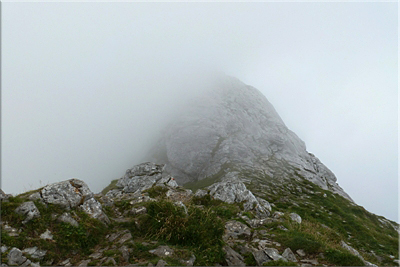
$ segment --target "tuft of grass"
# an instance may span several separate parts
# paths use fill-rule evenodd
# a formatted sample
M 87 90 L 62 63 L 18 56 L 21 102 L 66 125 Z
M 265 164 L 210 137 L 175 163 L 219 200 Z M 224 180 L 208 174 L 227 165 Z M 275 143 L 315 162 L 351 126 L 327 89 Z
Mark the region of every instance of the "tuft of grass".
M 189 247 L 194 249 L 196 257 L 196 264 L 201 265 L 208 265 L 216 263 L 222 263 L 224 260 L 224 253 L 222 249 L 223 243 L 222 236 L 224 232 L 224 225 L 222 220 L 210 209 L 201 209 L 191 206 L 188 207 L 188 214 L 186 215 L 181 208 L 168 201 L 163 200 L 158 202 L 152 202 L 148 204 L 147 209 L 148 213 L 141 217 L 140 225 L 145 225 L 146 236 L 163 240 L 169 244 Z

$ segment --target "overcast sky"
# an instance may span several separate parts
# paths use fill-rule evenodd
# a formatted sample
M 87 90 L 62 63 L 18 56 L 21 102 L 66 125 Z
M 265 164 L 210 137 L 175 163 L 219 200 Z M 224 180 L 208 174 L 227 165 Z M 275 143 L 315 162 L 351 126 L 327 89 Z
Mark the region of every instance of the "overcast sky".
M 99 192 L 113 179 L 120 178 L 127 169 L 138 163 L 159 132 L 176 105 L 183 102 L 190 89 L 177 86 L 177 82 L 187 77 L 187 73 L 200 68 L 221 71 L 259 89 L 275 107 L 287 126 L 305 141 L 308 151 L 315 154 L 337 176 L 339 185 L 360 205 L 372 212 L 398 221 L 398 129 L 397 125 L 398 103 L 398 3 L 292 3 L 134 3 L 12 3 L 2 2 L 2 18 L 1 164 L 1 187 L 7 193 L 18 193 L 51 183 L 72 178 L 84 179 L 93 191 Z

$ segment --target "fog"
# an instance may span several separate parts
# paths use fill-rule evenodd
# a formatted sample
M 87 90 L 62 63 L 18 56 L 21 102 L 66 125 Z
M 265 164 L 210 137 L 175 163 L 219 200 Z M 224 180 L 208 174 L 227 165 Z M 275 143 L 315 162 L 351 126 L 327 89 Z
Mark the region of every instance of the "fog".
M 7 193 L 17 194 L 50 183 L 73 178 L 85 180 L 93 192 L 99 192 L 113 179 L 120 178 L 127 169 L 140 162 L 149 147 L 153 146 L 158 135 L 173 114 L 177 114 L 189 98 L 195 98 L 209 73 L 219 71 L 235 77 L 260 90 L 274 106 L 288 127 L 306 142 L 308 152 L 314 153 L 337 176 L 339 185 L 360 205 L 373 212 L 398 222 L 398 158 L 397 154 L 398 74 L 398 25 L 397 3 L 292 3 L 143 3 L 131 2 L 109 3 L 20 3 L 2 2 L 2 9 L 1 174 L 1 188 Z

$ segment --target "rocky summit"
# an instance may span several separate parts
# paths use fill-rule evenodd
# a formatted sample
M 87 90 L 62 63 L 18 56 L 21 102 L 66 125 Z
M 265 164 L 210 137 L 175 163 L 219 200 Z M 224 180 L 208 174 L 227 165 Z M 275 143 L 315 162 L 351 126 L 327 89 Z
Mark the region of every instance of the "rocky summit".
M 224 77 L 219 79 L 212 88 L 204 89 L 204 93 L 195 100 L 166 130 L 163 137 L 152 152 L 152 159 L 157 162 L 166 164 L 166 170 L 174 176 L 180 184 L 190 183 L 210 184 L 235 171 L 238 177 L 245 181 L 248 180 L 248 173 L 261 174 L 263 179 L 279 183 L 283 183 L 296 179 L 307 179 L 323 189 L 332 191 L 350 200 L 350 196 L 337 184 L 337 180 L 334 174 L 312 154 L 307 152 L 304 142 L 294 133 L 288 129 L 269 101 L 256 88 L 246 85 L 233 77 Z
M 52 184 L 15 196 L 0 191 L 1 210 L 1 266 L 299 266 L 388 266 L 399 265 L 399 224 L 371 213 L 355 203 L 339 186 L 333 173 L 313 155 L 307 152 L 304 143 L 286 127 L 270 103 L 254 88 L 228 77 L 221 80 L 171 123 L 151 152 L 150 161 L 136 165 L 122 173 L 121 178 L 114 180 L 100 193 L 94 194 L 83 180 L 71 179 Z

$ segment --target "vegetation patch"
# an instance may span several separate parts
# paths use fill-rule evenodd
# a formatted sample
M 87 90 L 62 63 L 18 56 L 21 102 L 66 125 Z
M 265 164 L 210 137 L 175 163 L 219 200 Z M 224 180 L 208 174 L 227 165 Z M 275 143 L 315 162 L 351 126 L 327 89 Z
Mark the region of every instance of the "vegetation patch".
M 266 262 L 262 265 L 264 266 L 297 266 L 297 264 L 293 262 L 283 261 L 285 260 L 280 259 L 276 261 L 272 261 Z
M 223 243 L 222 236 L 224 232 L 224 224 L 211 209 L 200 209 L 189 205 L 187 216 L 182 209 L 167 201 L 161 201 L 159 202 L 150 202 L 147 207 L 148 213 L 142 219 L 141 225 L 146 225 L 146 236 L 163 240 L 169 244 L 189 247 L 194 248 L 196 259 L 196 263 L 200 265 L 208 265 L 216 263 L 220 263 L 224 261 L 224 253 L 222 250 Z
M 110 184 L 101 191 L 102 194 L 104 195 L 108 193 L 110 191 L 114 189 L 117 189 L 118 187 L 116 185 L 119 179 L 114 179 L 116 180 L 112 180 Z
M 311 235 L 301 232 L 291 230 L 286 232 L 285 232 L 277 236 L 278 242 L 282 243 L 285 247 L 289 247 L 294 251 L 299 249 L 303 249 L 306 252 L 310 254 L 316 254 L 320 252 L 322 252 L 323 247 L 324 247 L 322 243 L 313 238 Z
M 324 254 L 327 260 L 332 264 L 339 266 L 363 266 L 365 265 L 363 261 L 361 259 L 356 256 L 349 253 L 350 252 L 345 252 L 337 250 L 327 250 Z
M 249 252 L 243 255 L 244 261 L 244 262 L 246 265 L 247 266 L 257 266 L 257 263 L 255 259 L 253 254 Z
M 151 198 L 157 198 L 155 197 L 165 198 L 166 194 L 166 193 L 169 189 L 166 187 L 158 186 L 154 186 L 148 189 L 143 191 L 143 193 L 145 193 L 147 192 Z

